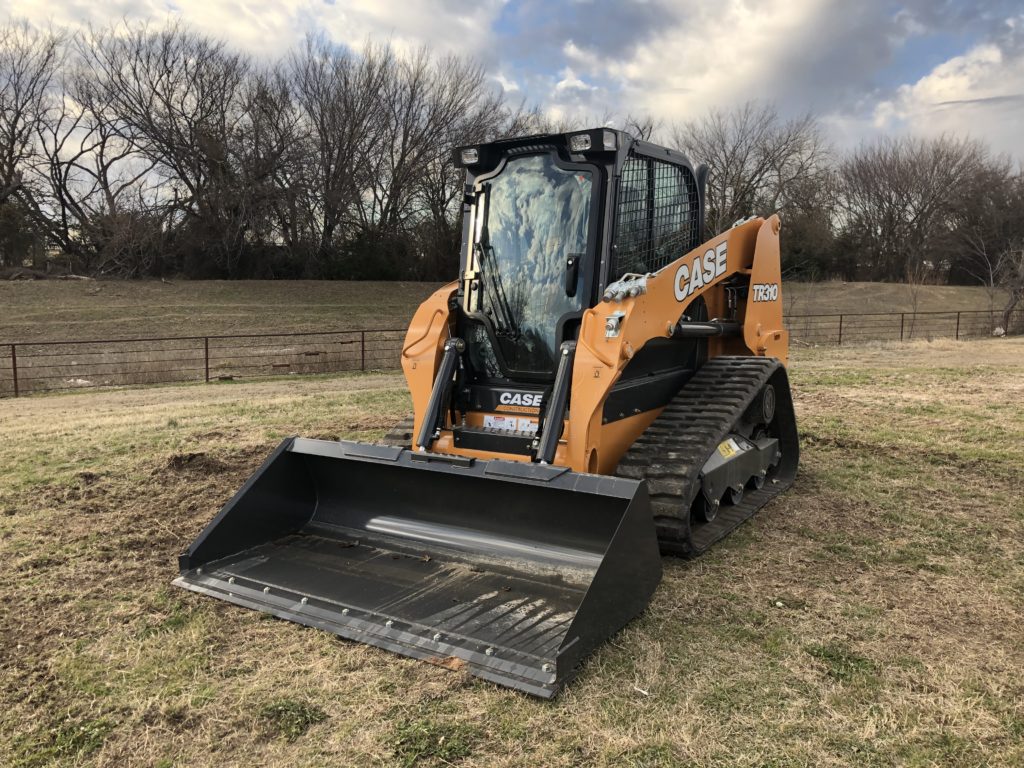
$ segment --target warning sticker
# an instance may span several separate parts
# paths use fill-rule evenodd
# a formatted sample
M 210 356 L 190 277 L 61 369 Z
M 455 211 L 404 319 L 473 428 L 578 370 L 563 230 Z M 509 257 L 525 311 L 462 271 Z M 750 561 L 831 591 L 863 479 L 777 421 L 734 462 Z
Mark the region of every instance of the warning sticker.
M 723 458 L 729 458 L 739 453 L 741 450 L 739 446 L 734 439 L 730 438 L 718 445 L 718 451 Z
M 506 431 L 517 431 L 518 420 L 515 416 L 495 415 L 485 415 L 483 426 L 489 429 L 494 429 Z
M 530 434 L 535 434 L 538 430 L 538 422 L 529 418 L 518 418 L 518 431 Z
M 483 425 L 485 428 L 513 432 L 521 432 L 535 435 L 538 430 L 538 423 L 535 419 L 501 415 L 492 415 L 488 414 L 483 416 Z

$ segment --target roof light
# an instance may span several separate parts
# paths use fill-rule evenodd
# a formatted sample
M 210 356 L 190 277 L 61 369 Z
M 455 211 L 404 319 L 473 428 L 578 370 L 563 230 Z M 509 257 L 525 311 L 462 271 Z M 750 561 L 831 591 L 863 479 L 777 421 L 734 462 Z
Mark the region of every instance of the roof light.
M 589 151 L 591 148 L 591 138 L 589 134 L 577 134 L 570 137 L 569 142 L 570 150 L 575 153 L 579 153 Z
M 614 151 L 617 147 L 617 135 L 612 131 L 606 129 L 603 133 L 603 137 L 602 141 L 604 150 L 609 151 Z
M 477 148 L 466 148 L 461 150 L 461 160 L 463 165 L 473 165 L 479 161 L 479 152 Z

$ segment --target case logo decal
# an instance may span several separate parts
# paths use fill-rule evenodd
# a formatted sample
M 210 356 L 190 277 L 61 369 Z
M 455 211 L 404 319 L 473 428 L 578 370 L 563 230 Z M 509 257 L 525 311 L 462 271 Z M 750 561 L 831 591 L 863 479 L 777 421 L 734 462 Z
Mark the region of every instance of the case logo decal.
M 727 241 L 721 243 L 715 248 L 710 248 L 701 256 L 695 256 L 690 264 L 684 263 L 679 266 L 675 274 L 674 287 L 675 300 L 682 302 L 694 293 L 725 273 L 727 266 Z
M 499 403 L 506 405 L 516 405 L 532 407 L 539 407 L 543 398 L 543 394 L 539 393 L 515 393 L 506 391 L 501 393 L 499 397 Z

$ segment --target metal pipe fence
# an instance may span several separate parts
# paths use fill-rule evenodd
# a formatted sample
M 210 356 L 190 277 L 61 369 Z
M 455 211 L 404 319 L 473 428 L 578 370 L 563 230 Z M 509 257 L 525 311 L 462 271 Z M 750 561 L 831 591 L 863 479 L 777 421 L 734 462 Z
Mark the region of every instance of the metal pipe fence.
M 273 376 L 398 369 L 406 328 L 339 331 L 29 342 L 0 343 L 0 397 L 16 397 L 29 394 L 99 387 L 246 379 Z M 940 338 L 964 339 L 991 336 L 1002 320 L 1002 312 L 980 311 L 852 314 L 848 313 L 794 315 L 785 319 L 793 344 L 800 346 L 853 344 L 874 341 L 906 341 Z M 1024 334 L 1024 309 L 1013 312 L 1006 334 Z

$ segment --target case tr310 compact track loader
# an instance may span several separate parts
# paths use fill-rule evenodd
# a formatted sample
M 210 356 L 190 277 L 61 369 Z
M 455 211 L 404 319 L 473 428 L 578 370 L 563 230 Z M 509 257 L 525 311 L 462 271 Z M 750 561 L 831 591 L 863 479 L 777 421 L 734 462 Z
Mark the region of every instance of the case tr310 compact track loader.
M 697 556 L 793 483 L 799 446 L 787 373 L 788 336 L 783 327 L 778 218 L 751 218 L 704 242 L 704 167 L 694 168 L 682 154 L 601 127 L 567 134 L 533 136 L 458 148 L 454 159 L 466 172 L 459 279 L 437 291 L 418 307 L 400 355 L 415 412 L 380 444 L 289 438 L 282 443 L 181 556 L 178 586 L 480 677 L 549 698 L 577 673 L 586 655 L 644 610 L 661 577 L 660 552 Z

